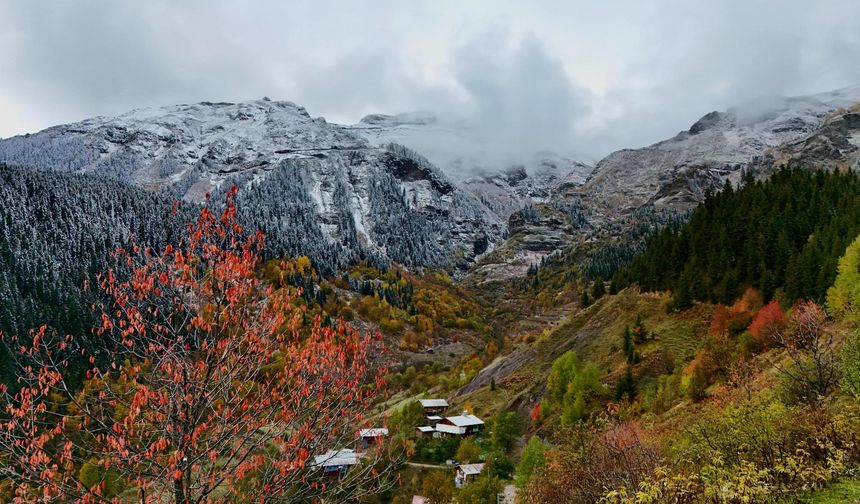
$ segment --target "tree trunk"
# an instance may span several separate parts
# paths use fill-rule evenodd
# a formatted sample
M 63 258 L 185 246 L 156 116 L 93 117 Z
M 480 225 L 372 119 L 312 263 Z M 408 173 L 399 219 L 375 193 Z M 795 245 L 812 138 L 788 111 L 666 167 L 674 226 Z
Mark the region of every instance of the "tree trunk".
M 174 480 L 174 495 L 176 504 L 187 504 L 187 498 L 185 490 L 185 486 L 184 475 L 181 478 Z

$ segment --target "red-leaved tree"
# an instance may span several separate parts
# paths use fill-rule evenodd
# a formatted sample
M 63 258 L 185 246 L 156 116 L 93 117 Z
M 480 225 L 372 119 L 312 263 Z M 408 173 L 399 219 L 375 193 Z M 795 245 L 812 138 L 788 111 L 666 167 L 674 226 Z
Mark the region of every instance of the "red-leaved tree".
M 95 330 L 103 342 L 101 354 L 85 352 L 76 340 L 41 327 L 24 340 L 5 337 L 19 348 L 19 385 L 14 391 L 2 388 L 3 409 L 0 420 L 0 477 L 12 484 L 17 502 L 111 502 L 135 498 L 141 502 L 303 502 L 324 496 L 327 502 L 350 499 L 385 483 L 382 449 L 363 454 L 362 461 L 339 479 L 324 475 L 313 456 L 354 445 L 368 403 L 382 386 L 383 368 L 375 363 L 381 343 L 378 336 L 363 336 L 341 322 L 325 328 L 317 317 L 309 329 L 301 327 L 302 312 L 288 288 L 276 289 L 260 280 L 257 273 L 264 241 L 261 233 L 246 235 L 236 219 L 233 188 L 221 216 L 203 209 L 180 243 L 157 251 L 135 248 L 117 253 L 127 270 L 122 277 L 110 270 L 98 279 L 107 300 L 102 305 L 101 325 Z M 82 388 L 69 383 L 63 372 L 73 359 L 86 359 L 91 364 Z
M 779 370 L 787 382 L 789 391 L 799 399 L 806 402 L 815 402 L 825 397 L 837 384 L 839 371 L 836 333 L 831 326 L 824 308 L 813 301 L 799 301 L 791 310 L 789 322 L 782 330 L 776 331 L 774 337 L 777 345 L 785 351 L 785 359 L 771 359 L 771 363 Z
M 755 339 L 757 345 L 761 350 L 770 347 L 785 330 L 788 325 L 788 321 L 785 314 L 776 300 L 772 300 L 760 310 L 753 320 L 749 327 L 749 331 Z

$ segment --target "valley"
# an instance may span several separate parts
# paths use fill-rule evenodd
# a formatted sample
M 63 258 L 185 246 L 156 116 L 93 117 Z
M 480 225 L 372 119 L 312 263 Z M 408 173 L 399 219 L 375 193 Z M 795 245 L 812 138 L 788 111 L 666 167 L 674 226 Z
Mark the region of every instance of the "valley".
M 90 434 L 115 449 L 84 460 L 69 456 L 51 477 L 109 500 L 133 500 L 143 488 L 168 491 L 97 468 L 139 442 L 141 462 L 167 468 L 178 451 L 146 438 L 145 424 L 171 419 L 146 417 L 143 404 L 194 396 L 223 414 L 201 380 L 175 390 L 175 397 L 130 398 L 147 385 L 155 351 L 104 339 L 115 330 L 150 336 L 171 325 L 159 319 L 148 332 L 125 304 L 162 290 L 178 289 L 168 304 L 182 312 L 184 291 L 203 314 L 188 327 L 236 351 L 233 366 L 260 366 L 240 380 L 200 356 L 197 340 L 169 358 L 195 363 L 233 388 L 255 400 L 240 407 L 272 416 L 218 435 L 242 434 L 233 452 L 214 439 L 195 465 L 180 463 L 178 480 L 241 469 L 237 482 L 191 483 L 182 491 L 239 492 L 260 482 L 309 494 L 340 481 L 354 502 L 484 502 L 515 493 L 516 503 L 796 502 L 854 490 L 860 460 L 857 328 L 860 213 L 858 87 L 708 113 L 684 132 L 649 147 L 619 150 L 592 164 L 549 151 L 536 153 L 524 163 L 506 164 L 489 155 L 473 132 L 425 113 L 367 116 L 354 126 L 330 123 L 294 103 L 264 99 L 238 103 L 209 102 L 138 110 L 0 140 L 0 299 L 0 330 L 21 337 L 26 350 L 7 343 L 1 359 L 4 401 L 27 407 L 26 397 L 11 395 L 23 382 L 67 392 L 71 399 L 44 398 L 58 411 L 88 412 L 78 401 L 110 411 L 112 429 L 136 432 L 124 438 L 100 431 Z M 42 340 L 58 343 L 59 356 L 71 348 L 92 358 L 63 360 L 61 379 L 23 374 Z M 274 376 L 273 397 L 292 406 L 294 383 L 326 418 L 320 421 L 307 409 L 274 412 L 262 391 Z M 345 391 L 342 425 L 323 391 L 307 392 L 320 382 Z M 50 443 L 27 445 L 51 458 L 59 431 L 40 418 Z M 0 499 L 11 499 L 19 473 L 0 473 Z M 29 329 L 41 326 L 75 338 L 66 345 Z M 127 298 L 104 288 L 106 279 L 129 281 Z M 429 415 L 420 400 L 445 400 L 446 407 Z M 184 383 L 170 363 L 161 379 Z M 232 299 L 231 281 L 248 288 L 241 299 Z M 268 441 L 268 448 L 244 447 L 255 435 Z M 253 338 L 233 341 L 250 319 Z M 247 348 L 259 350 L 256 364 L 242 359 Z M 298 446 L 292 431 L 306 433 L 310 444 Z M 7 433 L 30 426 L 8 419 Z M 212 253 L 207 268 L 191 259 Z M 359 427 L 376 433 L 355 439 Z M 209 285 L 212 272 L 227 275 Z M 338 461 L 316 460 L 322 451 Z

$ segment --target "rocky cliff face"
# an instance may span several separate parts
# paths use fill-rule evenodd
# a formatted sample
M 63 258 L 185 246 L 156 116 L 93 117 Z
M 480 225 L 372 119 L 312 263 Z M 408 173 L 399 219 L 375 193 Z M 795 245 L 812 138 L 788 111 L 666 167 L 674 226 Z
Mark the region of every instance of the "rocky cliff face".
M 757 164 L 756 169 L 764 173 L 776 168 L 793 163 L 798 163 L 807 166 L 830 169 L 860 169 L 860 103 L 847 108 L 840 108 L 828 115 L 821 127 L 811 134 L 767 151 Z
M 547 202 L 559 186 L 582 186 L 594 166 L 554 152 L 536 152 L 512 160 L 499 153 L 491 141 L 464 124 L 440 122 L 433 114 L 426 112 L 392 115 L 377 114 L 366 116 L 357 124 L 348 127 L 349 131 L 365 139 L 372 145 L 401 144 L 421 153 L 458 185 L 478 198 L 493 213 L 505 222 L 515 212 L 529 205 Z

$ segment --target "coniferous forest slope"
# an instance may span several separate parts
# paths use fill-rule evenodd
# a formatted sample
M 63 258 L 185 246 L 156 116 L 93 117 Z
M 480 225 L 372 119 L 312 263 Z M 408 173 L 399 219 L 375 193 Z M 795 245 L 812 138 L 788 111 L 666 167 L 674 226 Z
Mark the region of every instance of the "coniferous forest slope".
M 648 290 L 672 290 L 677 308 L 688 308 L 693 300 L 729 303 L 749 287 L 759 288 L 767 301 L 775 296 L 786 302 L 807 299 L 823 300 L 836 275 L 837 261 L 853 238 L 860 233 L 860 182 L 855 171 L 814 171 L 796 167 L 780 170 L 767 180 L 756 180 L 751 174 L 744 182 L 742 190 L 735 190 L 728 182 L 721 192 L 707 195 L 704 202 L 694 210 L 685 226 L 667 227 L 646 241 L 645 250 L 617 275 L 620 283 L 635 283 Z
M 857 499 L 860 444 L 860 181 L 856 173 L 855 108 L 845 92 L 789 101 L 752 128 L 730 113 L 710 113 L 689 130 L 657 146 L 613 154 L 591 178 L 519 172 L 459 182 L 409 147 L 368 143 L 398 135 L 403 124 L 377 119 L 360 128 L 327 124 L 289 102 L 208 103 L 137 112 L 12 139 L 0 148 L 16 167 L 0 166 L 0 329 L 3 333 L 0 433 L 0 500 L 112 502 L 411 502 L 415 494 L 440 503 L 497 503 L 498 493 L 516 494 L 517 503 L 781 503 Z M 643 184 L 609 178 L 662 149 L 687 164 L 664 173 L 649 165 Z M 419 399 L 446 399 L 445 421 L 427 416 Z M 449 435 L 472 415 L 484 421 L 479 431 Z M 457 488 L 451 460 L 477 472 Z M 743 137 L 740 147 L 723 139 Z

